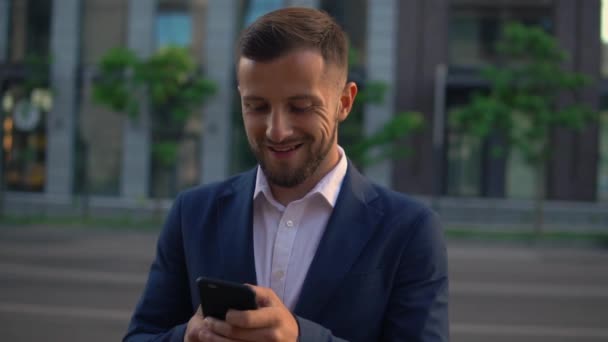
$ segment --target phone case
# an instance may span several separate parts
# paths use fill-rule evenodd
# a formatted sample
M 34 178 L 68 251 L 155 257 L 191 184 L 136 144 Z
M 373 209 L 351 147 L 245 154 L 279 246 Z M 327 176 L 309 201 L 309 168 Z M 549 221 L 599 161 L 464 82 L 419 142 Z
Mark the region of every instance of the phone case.
M 203 277 L 197 279 L 202 308 L 204 316 L 210 316 L 219 319 L 224 320 L 228 309 L 245 310 L 252 310 L 257 309 L 254 291 L 249 287 L 245 285 L 222 280 Z

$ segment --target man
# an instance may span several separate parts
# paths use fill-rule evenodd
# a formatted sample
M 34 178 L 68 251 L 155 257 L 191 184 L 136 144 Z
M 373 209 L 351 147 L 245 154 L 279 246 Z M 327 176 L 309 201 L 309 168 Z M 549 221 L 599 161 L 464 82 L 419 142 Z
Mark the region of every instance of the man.
M 243 32 L 238 45 L 237 72 L 243 120 L 249 143 L 259 163 L 258 168 L 219 183 L 200 187 L 180 194 L 176 200 L 159 239 L 156 258 L 152 265 L 146 288 L 134 314 L 125 341 L 448 341 L 448 293 L 446 256 L 440 228 L 433 212 L 404 195 L 373 185 L 355 169 L 337 143 L 338 124 L 347 118 L 357 94 L 357 85 L 347 81 L 347 42 L 344 32 L 327 14 L 313 9 L 290 8 L 272 12 L 260 18 Z M 246 311 L 229 310 L 225 322 L 203 316 L 195 280 L 199 275 L 252 285 L 259 309 Z

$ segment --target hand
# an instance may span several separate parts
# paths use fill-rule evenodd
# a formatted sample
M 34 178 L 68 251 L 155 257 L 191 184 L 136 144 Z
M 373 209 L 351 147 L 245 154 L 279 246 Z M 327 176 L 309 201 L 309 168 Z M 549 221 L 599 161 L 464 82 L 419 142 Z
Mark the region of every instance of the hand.
M 204 327 L 200 331 L 199 335 L 204 338 L 199 341 L 272 341 L 270 342 L 296 341 L 298 336 L 298 325 L 293 315 L 271 289 L 249 285 L 253 289 L 256 294 L 256 300 L 259 308 L 256 310 L 242 311 L 234 310 L 229 310 L 226 316 L 226 321 L 217 320 L 210 317 L 205 318 L 203 323 Z
M 184 342 L 201 342 L 205 341 L 204 337 L 208 332 L 208 330 L 205 323 L 203 313 L 200 304 L 197 311 L 189 321 L 186 330 L 184 338 Z

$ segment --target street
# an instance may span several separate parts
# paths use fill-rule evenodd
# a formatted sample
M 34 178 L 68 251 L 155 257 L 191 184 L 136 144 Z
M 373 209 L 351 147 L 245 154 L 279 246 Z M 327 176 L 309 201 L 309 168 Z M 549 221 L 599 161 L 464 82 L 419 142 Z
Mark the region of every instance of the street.
M 142 289 L 155 246 L 156 233 L 112 230 L 54 229 L 43 227 L 0 228 L 0 329 L 4 341 L 119 341 L 125 331 L 132 310 Z M 550 247 L 462 242 L 449 241 L 449 255 L 451 283 L 450 313 L 452 342 L 504 341 L 557 342 L 608 341 L 608 250 L 589 247 Z

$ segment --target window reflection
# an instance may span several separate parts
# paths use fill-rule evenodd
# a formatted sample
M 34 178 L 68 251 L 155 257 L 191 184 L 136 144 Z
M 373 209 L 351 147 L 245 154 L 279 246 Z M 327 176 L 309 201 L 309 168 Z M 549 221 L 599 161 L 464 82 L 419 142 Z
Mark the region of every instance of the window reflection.
M 52 105 L 52 94 L 49 89 L 49 65 L 50 29 L 52 1 L 42 0 L 16 0 L 11 3 L 8 46 L 9 54 L 7 72 L 0 85 L 0 96 L 1 106 L 0 125 L 2 140 L 0 145 L 3 160 L 0 164 L 3 169 L 2 176 L 3 188 L 15 191 L 30 191 L 39 192 L 44 190 L 46 170 L 46 117 Z
M 479 66 L 494 62 L 496 57 L 495 45 L 499 38 L 504 26 L 509 22 L 516 21 L 528 25 L 539 26 L 550 32 L 553 28 L 553 12 L 547 7 L 527 7 L 523 8 L 515 7 L 473 7 L 453 6 L 450 13 L 449 32 L 449 56 L 450 64 L 454 66 Z
M 150 195 L 157 198 L 168 198 L 173 197 L 180 191 L 198 184 L 200 173 L 200 141 L 202 122 L 198 111 L 194 109 L 184 124 L 168 119 L 167 108 L 164 113 L 158 108 L 151 108 L 151 162 Z M 205 17 L 206 6 L 203 0 L 160 0 L 158 6 L 155 21 L 155 43 L 158 50 L 170 46 L 175 46 L 187 48 L 196 61 L 201 60 L 203 37 L 204 33 L 202 23 Z M 162 162 L 159 156 L 167 154 L 167 149 L 172 150 L 171 154 L 175 161 L 169 166 Z

